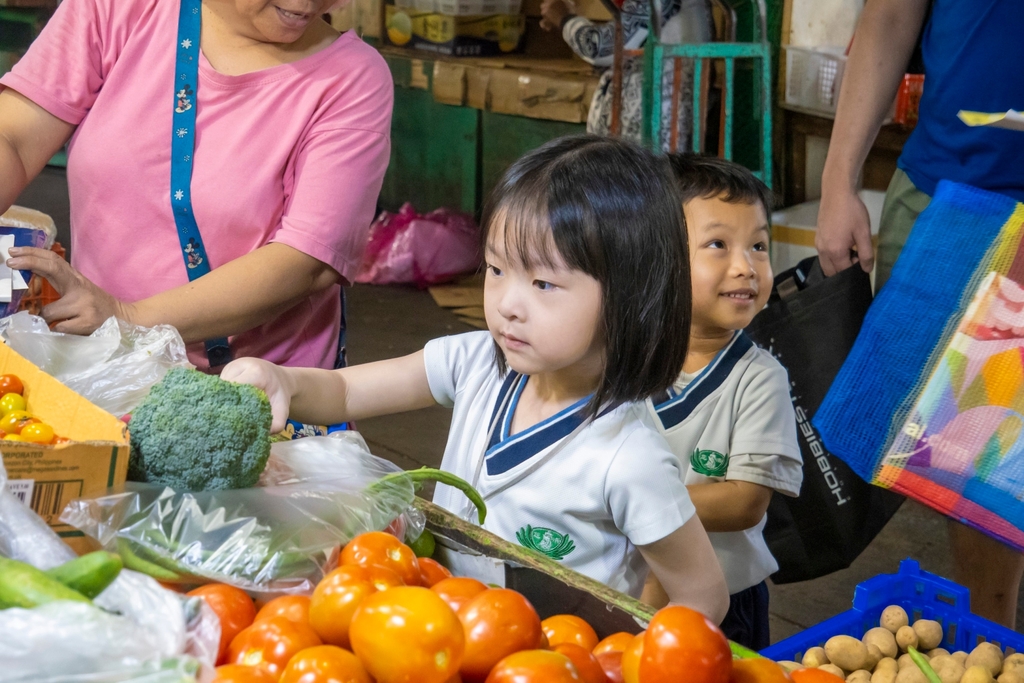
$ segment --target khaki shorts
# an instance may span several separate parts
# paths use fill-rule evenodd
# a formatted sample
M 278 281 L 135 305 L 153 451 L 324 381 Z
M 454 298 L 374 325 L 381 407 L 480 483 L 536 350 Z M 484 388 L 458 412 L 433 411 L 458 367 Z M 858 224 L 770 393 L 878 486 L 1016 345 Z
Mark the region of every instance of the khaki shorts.
M 931 197 L 918 189 L 903 170 L 897 168 L 887 189 L 880 221 L 878 244 L 876 258 L 875 287 L 876 293 L 887 280 L 918 216 L 930 203 Z

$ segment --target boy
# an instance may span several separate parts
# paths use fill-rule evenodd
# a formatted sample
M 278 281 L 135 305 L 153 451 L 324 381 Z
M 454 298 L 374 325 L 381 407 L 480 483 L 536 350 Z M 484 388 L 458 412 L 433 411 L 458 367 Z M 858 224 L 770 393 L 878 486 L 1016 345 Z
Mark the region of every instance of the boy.
M 778 567 L 762 536 L 772 491 L 798 496 L 802 479 L 802 464 L 786 370 L 768 353 L 754 345 L 742 331 L 767 302 L 774 280 L 769 259 L 770 190 L 746 169 L 734 163 L 716 158 L 670 154 L 670 158 L 682 196 L 690 252 L 693 306 L 688 355 L 676 384 L 666 393 L 647 401 L 651 416 L 683 464 L 689 463 L 684 479 L 700 519 L 708 532 L 729 585 L 730 609 L 721 626 L 728 638 L 758 651 L 769 645 L 767 579 Z M 643 598 L 657 605 L 665 600 L 655 579 L 648 581 Z

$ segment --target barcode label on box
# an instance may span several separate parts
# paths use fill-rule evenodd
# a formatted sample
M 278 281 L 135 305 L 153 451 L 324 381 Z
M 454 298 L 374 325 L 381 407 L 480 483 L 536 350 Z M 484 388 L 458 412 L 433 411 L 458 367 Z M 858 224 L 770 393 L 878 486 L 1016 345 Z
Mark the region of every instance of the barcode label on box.
M 27 479 L 19 479 L 17 480 L 8 480 L 6 489 L 25 504 L 31 503 L 35 480 Z

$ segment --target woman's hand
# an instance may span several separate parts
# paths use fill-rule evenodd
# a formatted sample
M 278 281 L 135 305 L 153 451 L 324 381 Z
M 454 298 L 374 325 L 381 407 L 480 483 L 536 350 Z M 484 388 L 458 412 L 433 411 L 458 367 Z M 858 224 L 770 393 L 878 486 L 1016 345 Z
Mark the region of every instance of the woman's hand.
M 225 366 L 220 376 L 223 380 L 252 385 L 261 390 L 267 395 L 271 406 L 273 419 L 271 429 L 272 434 L 283 430 L 289 417 L 294 388 L 294 383 L 286 369 L 264 360 L 253 358 L 240 358 Z
M 113 297 L 81 275 L 68 263 L 52 251 L 29 247 L 14 247 L 9 250 L 11 257 L 7 263 L 8 267 L 19 270 L 29 270 L 49 281 L 61 296 L 59 300 L 42 308 L 42 316 L 55 332 L 86 335 L 91 333 L 112 316 L 131 322 L 131 306 Z
M 565 0 L 543 0 L 540 11 L 542 16 L 541 27 L 549 31 L 560 29 L 565 18 L 573 13 L 572 8 L 567 4 Z

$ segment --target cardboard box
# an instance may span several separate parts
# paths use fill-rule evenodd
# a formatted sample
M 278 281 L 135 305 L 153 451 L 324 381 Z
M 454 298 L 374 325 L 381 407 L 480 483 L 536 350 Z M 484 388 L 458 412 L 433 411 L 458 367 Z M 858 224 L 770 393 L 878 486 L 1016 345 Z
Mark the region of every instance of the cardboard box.
M 25 502 L 51 526 L 72 548 L 81 553 L 95 548 L 94 544 L 78 530 L 59 522 L 59 517 L 67 503 L 77 498 L 103 494 L 108 488 L 122 484 L 126 478 L 129 454 L 127 425 L 69 389 L 5 345 L 0 344 L 0 374 L 16 374 L 25 384 L 25 396 L 30 412 L 53 427 L 57 435 L 72 439 L 71 443 L 54 446 L 44 446 L 15 442 L 0 442 L 4 467 L 8 476 L 8 489 Z
M 389 3 L 385 9 L 385 42 L 393 46 L 411 48 L 452 56 L 489 56 L 519 52 L 522 48 L 525 25 L 525 18 L 522 14 L 510 15 L 453 16 L 413 9 L 401 9 Z

